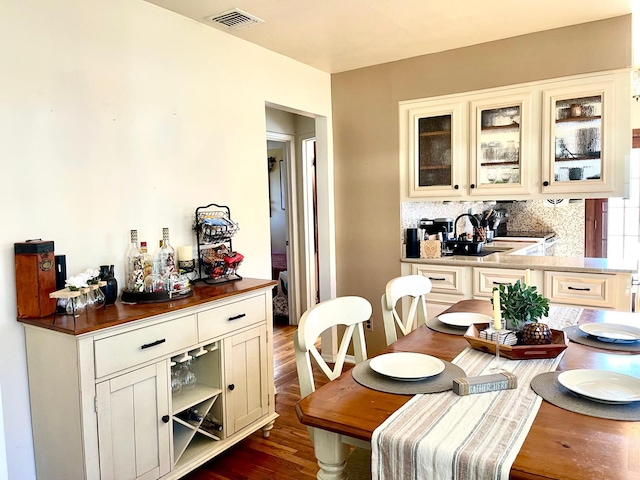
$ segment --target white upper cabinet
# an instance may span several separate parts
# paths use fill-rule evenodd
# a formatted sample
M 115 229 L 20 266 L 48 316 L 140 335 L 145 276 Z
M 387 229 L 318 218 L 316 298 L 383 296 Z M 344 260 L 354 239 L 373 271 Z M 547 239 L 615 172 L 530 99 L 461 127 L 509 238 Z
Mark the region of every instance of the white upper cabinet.
M 615 107 L 615 86 L 613 81 L 585 84 L 571 84 L 557 88 L 545 90 L 543 96 L 543 192 L 550 193 L 613 192 L 615 188 L 616 144 L 616 135 L 617 121 Z M 623 128 L 626 133 L 630 138 L 630 128 Z
M 410 121 L 410 127 L 408 131 L 408 139 L 410 160 L 409 179 L 413 196 L 443 196 L 456 197 L 464 194 L 462 187 L 467 159 L 466 150 L 464 145 L 466 117 L 463 103 L 434 103 L 424 106 L 409 111 Z
M 531 175 L 529 170 L 531 129 L 530 94 L 519 94 L 475 100 L 470 102 L 470 186 L 470 194 L 486 197 L 496 194 L 528 194 Z
M 626 174 L 631 144 L 629 72 L 625 71 L 536 82 L 420 100 L 407 101 L 399 103 L 401 192 L 403 199 L 424 198 L 439 200 L 474 199 L 478 200 L 622 197 L 627 195 Z

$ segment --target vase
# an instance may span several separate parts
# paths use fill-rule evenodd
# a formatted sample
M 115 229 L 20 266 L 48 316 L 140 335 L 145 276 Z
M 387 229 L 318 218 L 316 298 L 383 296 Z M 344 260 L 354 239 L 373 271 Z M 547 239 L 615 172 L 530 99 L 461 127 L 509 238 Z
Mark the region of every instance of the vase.
M 117 298 L 118 292 L 118 286 L 117 281 L 114 276 L 114 266 L 101 265 L 100 268 L 100 276 L 101 280 L 105 281 L 106 285 L 100 288 L 105 298 L 105 305 L 110 305 L 114 304 Z

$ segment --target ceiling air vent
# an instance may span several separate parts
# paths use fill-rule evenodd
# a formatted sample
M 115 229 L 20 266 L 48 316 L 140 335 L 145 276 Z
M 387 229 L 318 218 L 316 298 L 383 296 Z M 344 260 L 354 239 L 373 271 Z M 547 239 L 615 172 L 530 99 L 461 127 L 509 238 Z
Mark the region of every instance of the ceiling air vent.
M 263 20 L 247 13 L 239 9 L 235 8 L 221 13 L 206 17 L 204 18 L 211 22 L 225 26 L 232 29 L 253 25 L 264 22 Z

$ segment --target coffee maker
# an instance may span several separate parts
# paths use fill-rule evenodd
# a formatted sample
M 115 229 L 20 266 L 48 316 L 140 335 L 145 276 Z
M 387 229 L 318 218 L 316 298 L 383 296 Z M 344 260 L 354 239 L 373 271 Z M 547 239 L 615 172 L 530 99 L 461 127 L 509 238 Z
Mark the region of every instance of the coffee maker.
M 449 218 L 438 218 L 434 219 L 422 218 L 419 223 L 419 228 L 425 231 L 426 235 L 436 235 L 442 232 L 443 239 L 445 240 L 449 238 L 450 234 L 452 234 L 454 230 L 454 223 L 453 219 Z

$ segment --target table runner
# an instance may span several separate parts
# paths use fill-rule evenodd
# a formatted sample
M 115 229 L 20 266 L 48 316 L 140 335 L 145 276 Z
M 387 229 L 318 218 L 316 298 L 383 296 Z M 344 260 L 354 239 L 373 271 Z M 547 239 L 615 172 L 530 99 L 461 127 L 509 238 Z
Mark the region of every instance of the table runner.
M 501 359 L 501 366 L 518 377 L 518 389 L 463 396 L 458 396 L 452 392 L 416 395 L 375 430 L 372 437 L 372 478 L 383 480 L 400 478 L 406 480 L 427 478 L 432 479 L 508 479 L 510 469 L 529 431 L 542 400 L 530 387 L 530 382 L 537 374 L 555 370 L 562 357 L 562 352 L 558 357 L 551 359 L 529 360 L 513 360 Z M 495 364 L 495 356 L 467 347 L 452 362 L 465 370 L 469 376 L 487 375 Z M 551 307 L 546 323 L 556 330 L 577 322 L 583 310 L 576 308 Z

